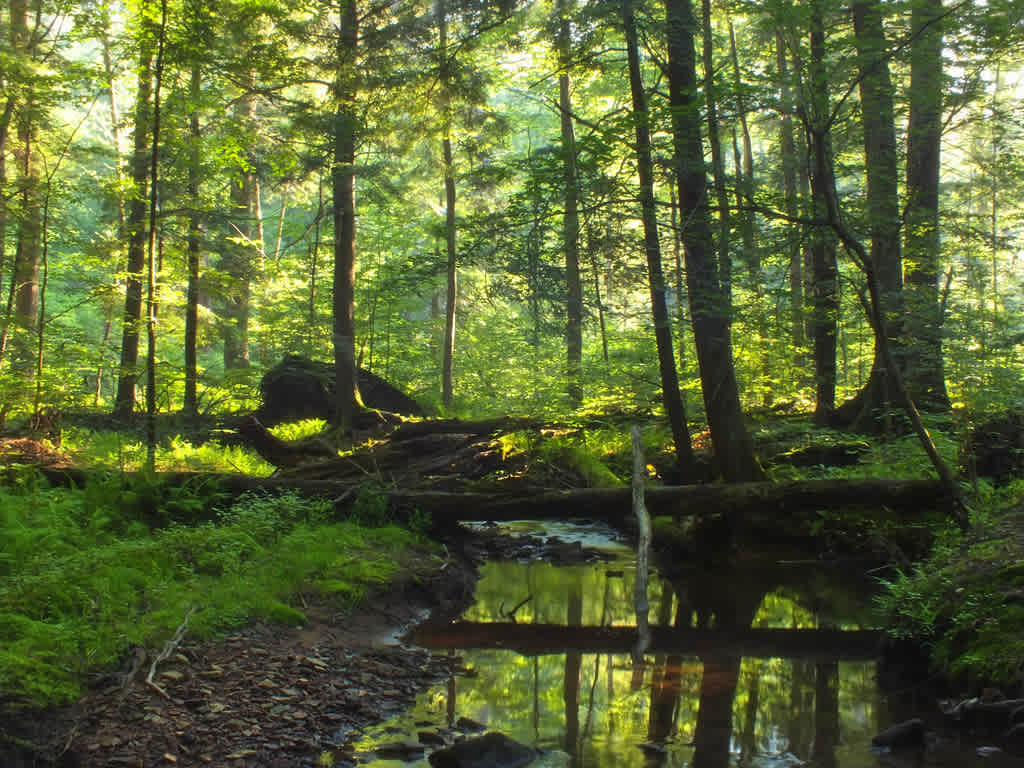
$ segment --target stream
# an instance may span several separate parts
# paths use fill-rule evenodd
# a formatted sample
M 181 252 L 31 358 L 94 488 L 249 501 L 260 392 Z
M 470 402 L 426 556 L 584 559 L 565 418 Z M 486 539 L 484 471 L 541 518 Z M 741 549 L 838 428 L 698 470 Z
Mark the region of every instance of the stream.
M 665 766 L 784 768 L 805 764 L 830 768 L 941 766 L 1004 768 L 1024 765 L 1023 759 L 949 733 L 930 734 L 925 753 L 871 749 L 871 738 L 892 724 L 934 712 L 935 702 L 912 688 L 884 694 L 877 685 L 877 633 L 871 630 L 871 583 L 856 567 L 742 554 L 730 568 L 661 563 L 662 573 L 652 571 L 648 589 L 651 634 L 641 662 L 635 664 L 636 616 L 634 605 L 635 555 L 610 529 L 522 522 L 502 525 L 509 533 L 553 536 L 601 554 L 599 561 L 564 566 L 541 561 L 493 561 L 482 566 L 473 606 L 453 625 L 422 625 L 406 641 L 458 657 L 460 673 L 419 696 L 413 709 L 361 735 L 353 744 L 357 764 L 378 768 L 427 768 L 429 750 L 416 745 L 479 731 L 497 731 L 542 751 L 533 767 L 653 768 Z

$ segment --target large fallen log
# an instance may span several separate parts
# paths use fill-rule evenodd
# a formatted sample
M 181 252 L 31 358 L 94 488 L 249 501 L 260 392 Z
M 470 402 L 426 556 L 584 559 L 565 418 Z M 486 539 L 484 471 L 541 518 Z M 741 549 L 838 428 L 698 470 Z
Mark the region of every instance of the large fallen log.
M 781 483 L 771 482 L 653 487 L 646 490 L 645 501 L 652 516 L 686 517 L 724 513 L 784 521 L 801 512 L 848 507 L 874 507 L 892 509 L 907 519 L 925 511 L 944 511 L 951 502 L 938 481 L 916 480 L 865 479 L 861 480 L 827 480 Z M 526 519 L 549 520 L 583 519 L 605 521 L 617 526 L 631 525 L 631 488 L 590 488 L 529 494 L 493 492 L 450 492 L 394 489 L 390 493 L 390 508 L 397 518 L 412 510 L 430 514 L 436 527 L 474 520 L 506 521 Z M 159 479 L 174 485 L 197 481 L 212 482 L 229 492 L 292 490 L 339 499 L 339 512 L 343 515 L 366 475 L 344 481 L 274 476 L 261 478 L 242 475 L 180 472 L 158 474 Z M 78 469 L 39 468 L 52 483 L 83 486 L 90 478 L 101 479 L 110 473 L 91 473 Z
M 653 654 L 677 654 L 707 657 L 736 656 L 764 658 L 798 658 L 810 660 L 871 659 L 878 655 L 883 633 L 874 630 L 788 629 L 682 629 L 654 625 L 650 628 L 651 642 L 646 652 Z M 575 627 L 547 624 L 457 622 L 445 624 L 427 622 L 416 628 L 407 639 L 413 643 L 429 649 L 509 649 L 528 655 L 539 655 L 572 652 L 629 654 L 637 639 L 636 627 Z
M 942 510 L 950 503 L 940 483 L 930 480 L 904 480 L 868 479 L 864 480 L 829 480 L 781 483 L 766 482 L 652 487 L 647 489 L 645 499 L 651 516 L 670 516 L 679 519 L 690 516 L 724 513 L 769 517 L 810 510 L 857 506 L 889 507 L 905 514 L 928 510 Z M 494 520 L 582 518 L 620 524 L 630 518 L 631 508 L 631 488 L 585 488 L 521 496 L 496 493 L 459 493 L 395 490 L 390 497 L 395 508 L 413 507 L 433 515 L 436 520 Z

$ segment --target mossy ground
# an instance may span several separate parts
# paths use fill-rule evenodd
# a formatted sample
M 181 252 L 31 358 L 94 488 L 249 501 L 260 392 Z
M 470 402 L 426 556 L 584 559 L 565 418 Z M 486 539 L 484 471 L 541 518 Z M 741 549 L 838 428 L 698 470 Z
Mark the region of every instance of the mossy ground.
M 143 479 L 128 483 L 122 476 L 82 489 L 50 488 L 30 471 L 8 470 L 8 484 L 0 489 L 0 702 L 7 711 L 68 703 L 80 695 L 89 679 L 111 669 L 135 646 L 158 651 L 189 616 L 188 632 L 195 638 L 210 638 L 249 621 L 264 620 L 291 625 L 302 624 L 304 601 L 329 599 L 341 607 L 354 605 L 373 587 L 387 582 L 409 557 L 430 559 L 433 545 L 412 531 L 378 523 L 378 528 L 333 520 L 331 502 L 285 493 L 278 496 L 243 495 L 229 500 L 208 484 L 173 488 Z

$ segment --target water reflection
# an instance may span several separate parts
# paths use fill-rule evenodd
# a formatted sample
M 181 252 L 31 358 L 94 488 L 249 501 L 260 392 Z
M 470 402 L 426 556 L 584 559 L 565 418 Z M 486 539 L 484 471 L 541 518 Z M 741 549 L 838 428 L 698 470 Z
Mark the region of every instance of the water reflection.
M 483 570 L 475 604 L 460 623 L 438 629 L 418 639 L 435 648 L 453 648 L 473 674 L 456 677 L 420 697 L 413 711 L 389 724 L 378 739 L 414 738 L 427 722 L 440 729 L 466 718 L 548 751 L 535 765 L 610 768 L 763 766 L 781 768 L 807 761 L 824 768 L 915 765 L 914 756 L 877 755 L 867 749 L 872 735 L 892 721 L 874 683 L 874 665 L 867 634 L 856 632 L 864 618 L 865 601 L 841 587 L 841 573 L 831 580 L 822 569 L 756 566 L 714 570 L 681 571 L 670 578 L 651 577 L 650 591 L 652 643 L 642 663 L 632 662 L 630 652 L 635 633 L 631 560 L 623 548 L 621 561 L 559 568 L 546 563 L 489 563 Z M 971 751 L 962 751 L 950 765 L 982 765 Z M 396 761 L 376 760 L 376 768 L 401 765 Z M 941 754 L 927 765 L 942 765 Z M 361 746 L 372 747 L 373 735 Z M 998 760 L 984 765 L 1002 768 Z

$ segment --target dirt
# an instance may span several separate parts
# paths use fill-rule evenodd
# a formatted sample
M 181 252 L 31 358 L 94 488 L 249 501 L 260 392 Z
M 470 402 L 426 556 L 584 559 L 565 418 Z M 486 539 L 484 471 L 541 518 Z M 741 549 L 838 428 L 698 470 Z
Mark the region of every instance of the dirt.
M 453 541 L 451 555 L 442 569 L 425 577 L 421 569 L 411 569 L 355 611 L 338 612 L 325 605 L 304 606 L 309 621 L 299 629 L 258 623 L 214 643 L 192 643 L 186 635 L 157 666 L 151 685 L 147 678 L 156 653 L 147 655 L 139 649 L 120 671 L 109 674 L 75 705 L 60 711 L 25 715 L 5 723 L 3 730 L 23 746 L 0 747 L 0 764 L 7 768 L 50 765 L 86 768 L 117 766 L 228 766 L 235 768 L 314 766 L 323 754 L 338 752 L 358 731 L 410 707 L 419 691 L 460 671 L 459 660 L 400 644 L 401 632 L 429 614 L 455 617 L 471 600 L 476 570 Z

